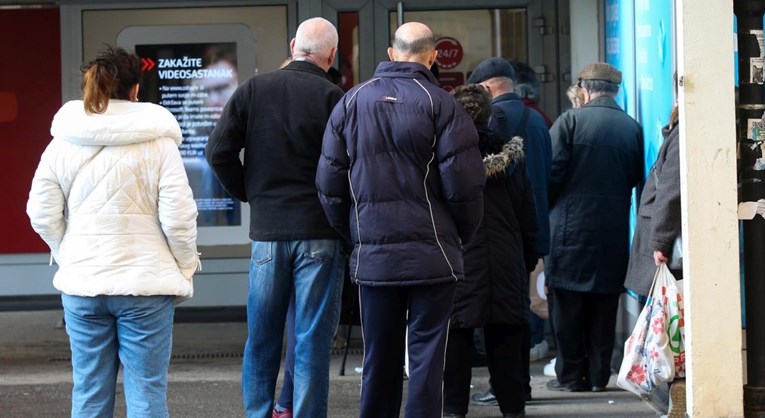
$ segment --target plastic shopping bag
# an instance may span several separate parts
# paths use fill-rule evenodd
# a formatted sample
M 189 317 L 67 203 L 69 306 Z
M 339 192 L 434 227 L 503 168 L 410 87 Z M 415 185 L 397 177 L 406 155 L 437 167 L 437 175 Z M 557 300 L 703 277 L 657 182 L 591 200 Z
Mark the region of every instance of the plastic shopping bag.
M 671 285 L 664 288 L 663 297 L 665 301 L 665 307 L 667 314 L 667 319 L 668 323 L 667 332 L 669 340 L 669 346 L 672 353 L 674 364 L 675 378 L 681 378 L 685 377 L 685 348 L 684 339 L 685 335 L 684 320 L 684 312 L 682 295 L 674 278 L 666 267 L 665 269 L 669 280 L 671 278 Z
M 675 280 L 665 264 L 661 264 L 657 269 L 648 299 L 629 338 L 626 342 L 624 356 L 617 379 L 617 386 L 643 397 L 653 392 L 658 385 L 685 375 L 684 329 L 682 299 Z

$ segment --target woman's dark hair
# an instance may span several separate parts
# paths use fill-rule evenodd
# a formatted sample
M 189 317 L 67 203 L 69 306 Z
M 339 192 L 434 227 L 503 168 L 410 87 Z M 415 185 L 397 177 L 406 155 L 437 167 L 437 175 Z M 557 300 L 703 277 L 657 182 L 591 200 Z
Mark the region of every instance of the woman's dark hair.
M 109 99 L 115 99 L 130 100 L 130 93 L 132 88 L 141 81 L 140 61 L 137 56 L 119 47 L 108 46 L 104 49 L 99 51 L 94 59 L 82 66 L 82 82 L 84 107 L 87 113 L 104 113 L 108 106 Z
M 476 126 L 486 126 L 491 116 L 492 110 L 491 98 L 488 92 L 481 86 L 477 84 L 466 84 L 454 88 L 451 93 L 466 111 L 473 121 Z
M 488 123 L 492 113 L 492 107 L 491 98 L 488 92 L 479 84 L 466 84 L 454 88 L 451 92 L 459 103 L 466 111 L 471 118 L 478 129 L 479 137 L 479 150 L 483 157 L 501 152 L 503 144 L 503 140 L 488 129 Z

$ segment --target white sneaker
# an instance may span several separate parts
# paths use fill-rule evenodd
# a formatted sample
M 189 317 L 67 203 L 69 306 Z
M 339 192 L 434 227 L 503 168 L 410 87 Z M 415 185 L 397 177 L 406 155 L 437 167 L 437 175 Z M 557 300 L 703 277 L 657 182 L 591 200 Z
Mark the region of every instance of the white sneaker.
M 544 366 L 544 370 L 543 372 L 545 376 L 554 377 L 556 377 L 555 367 L 556 359 L 552 358 L 548 364 Z

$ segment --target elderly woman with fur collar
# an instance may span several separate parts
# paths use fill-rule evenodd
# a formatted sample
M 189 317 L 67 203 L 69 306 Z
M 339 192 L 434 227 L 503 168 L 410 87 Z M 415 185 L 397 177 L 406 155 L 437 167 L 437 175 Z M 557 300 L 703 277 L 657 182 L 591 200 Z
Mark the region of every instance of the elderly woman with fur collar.
M 536 265 L 535 236 L 537 229 L 533 192 L 525 168 L 522 137 L 514 137 L 506 143 L 489 130 L 488 123 L 491 113 L 491 99 L 481 85 L 471 84 L 455 88 L 452 93 L 472 118 L 479 134 L 479 146 L 487 171 L 487 180 L 484 192 L 484 213 L 483 220 L 475 237 L 464 249 L 465 280 L 458 281 L 448 340 L 444 384 L 444 417 L 464 417 L 467 413 L 470 393 L 471 365 L 465 358 L 470 358 L 474 328 L 484 327 L 486 354 L 494 391 L 504 417 L 524 417 L 525 399 L 523 368 L 523 328 L 528 322 L 529 300 L 528 277 Z

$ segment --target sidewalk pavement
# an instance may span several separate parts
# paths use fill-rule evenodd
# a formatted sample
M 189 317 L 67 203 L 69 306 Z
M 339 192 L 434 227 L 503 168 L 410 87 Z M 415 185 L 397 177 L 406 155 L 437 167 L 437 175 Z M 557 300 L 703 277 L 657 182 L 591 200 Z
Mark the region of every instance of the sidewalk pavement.
M 61 311 L 40 311 L 36 312 L 0 312 L 0 415 L 7 418 L 69 417 L 71 382 L 68 342 L 66 334 L 60 323 L 62 315 Z M 246 336 L 245 323 L 180 323 L 175 325 L 173 358 L 170 369 L 168 398 L 171 416 L 189 418 L 238 417 L 243 416 L 240 384 L 241 356 Z M 652 405 L 627 392 L 617 389 L 613 375 L 607 391 L 599 393 L 567 393 L 546 391 L 545 384 L 550 378 L 541 375 L 546 360 L 531 364 L 533 400 L 526 405 L 528 417 L 613 418 L 655 417 L 660 415 Z M 352 348 L 346 364 L 345 376 L 338 376 L 342 358 L 340 351 L 333 352 L 330 376 L 329 418 L 357 418 L 360 387 L 361 348 Z M 483 393 L 488 387 L 488 372 L 485 367 L 473 368 L 473 393 Z M 468 417 L 485 418 L 502 416 L 498 408 L 471 405 Z M 125 417 L 124 397 L 119 389 L 115 417 Z

